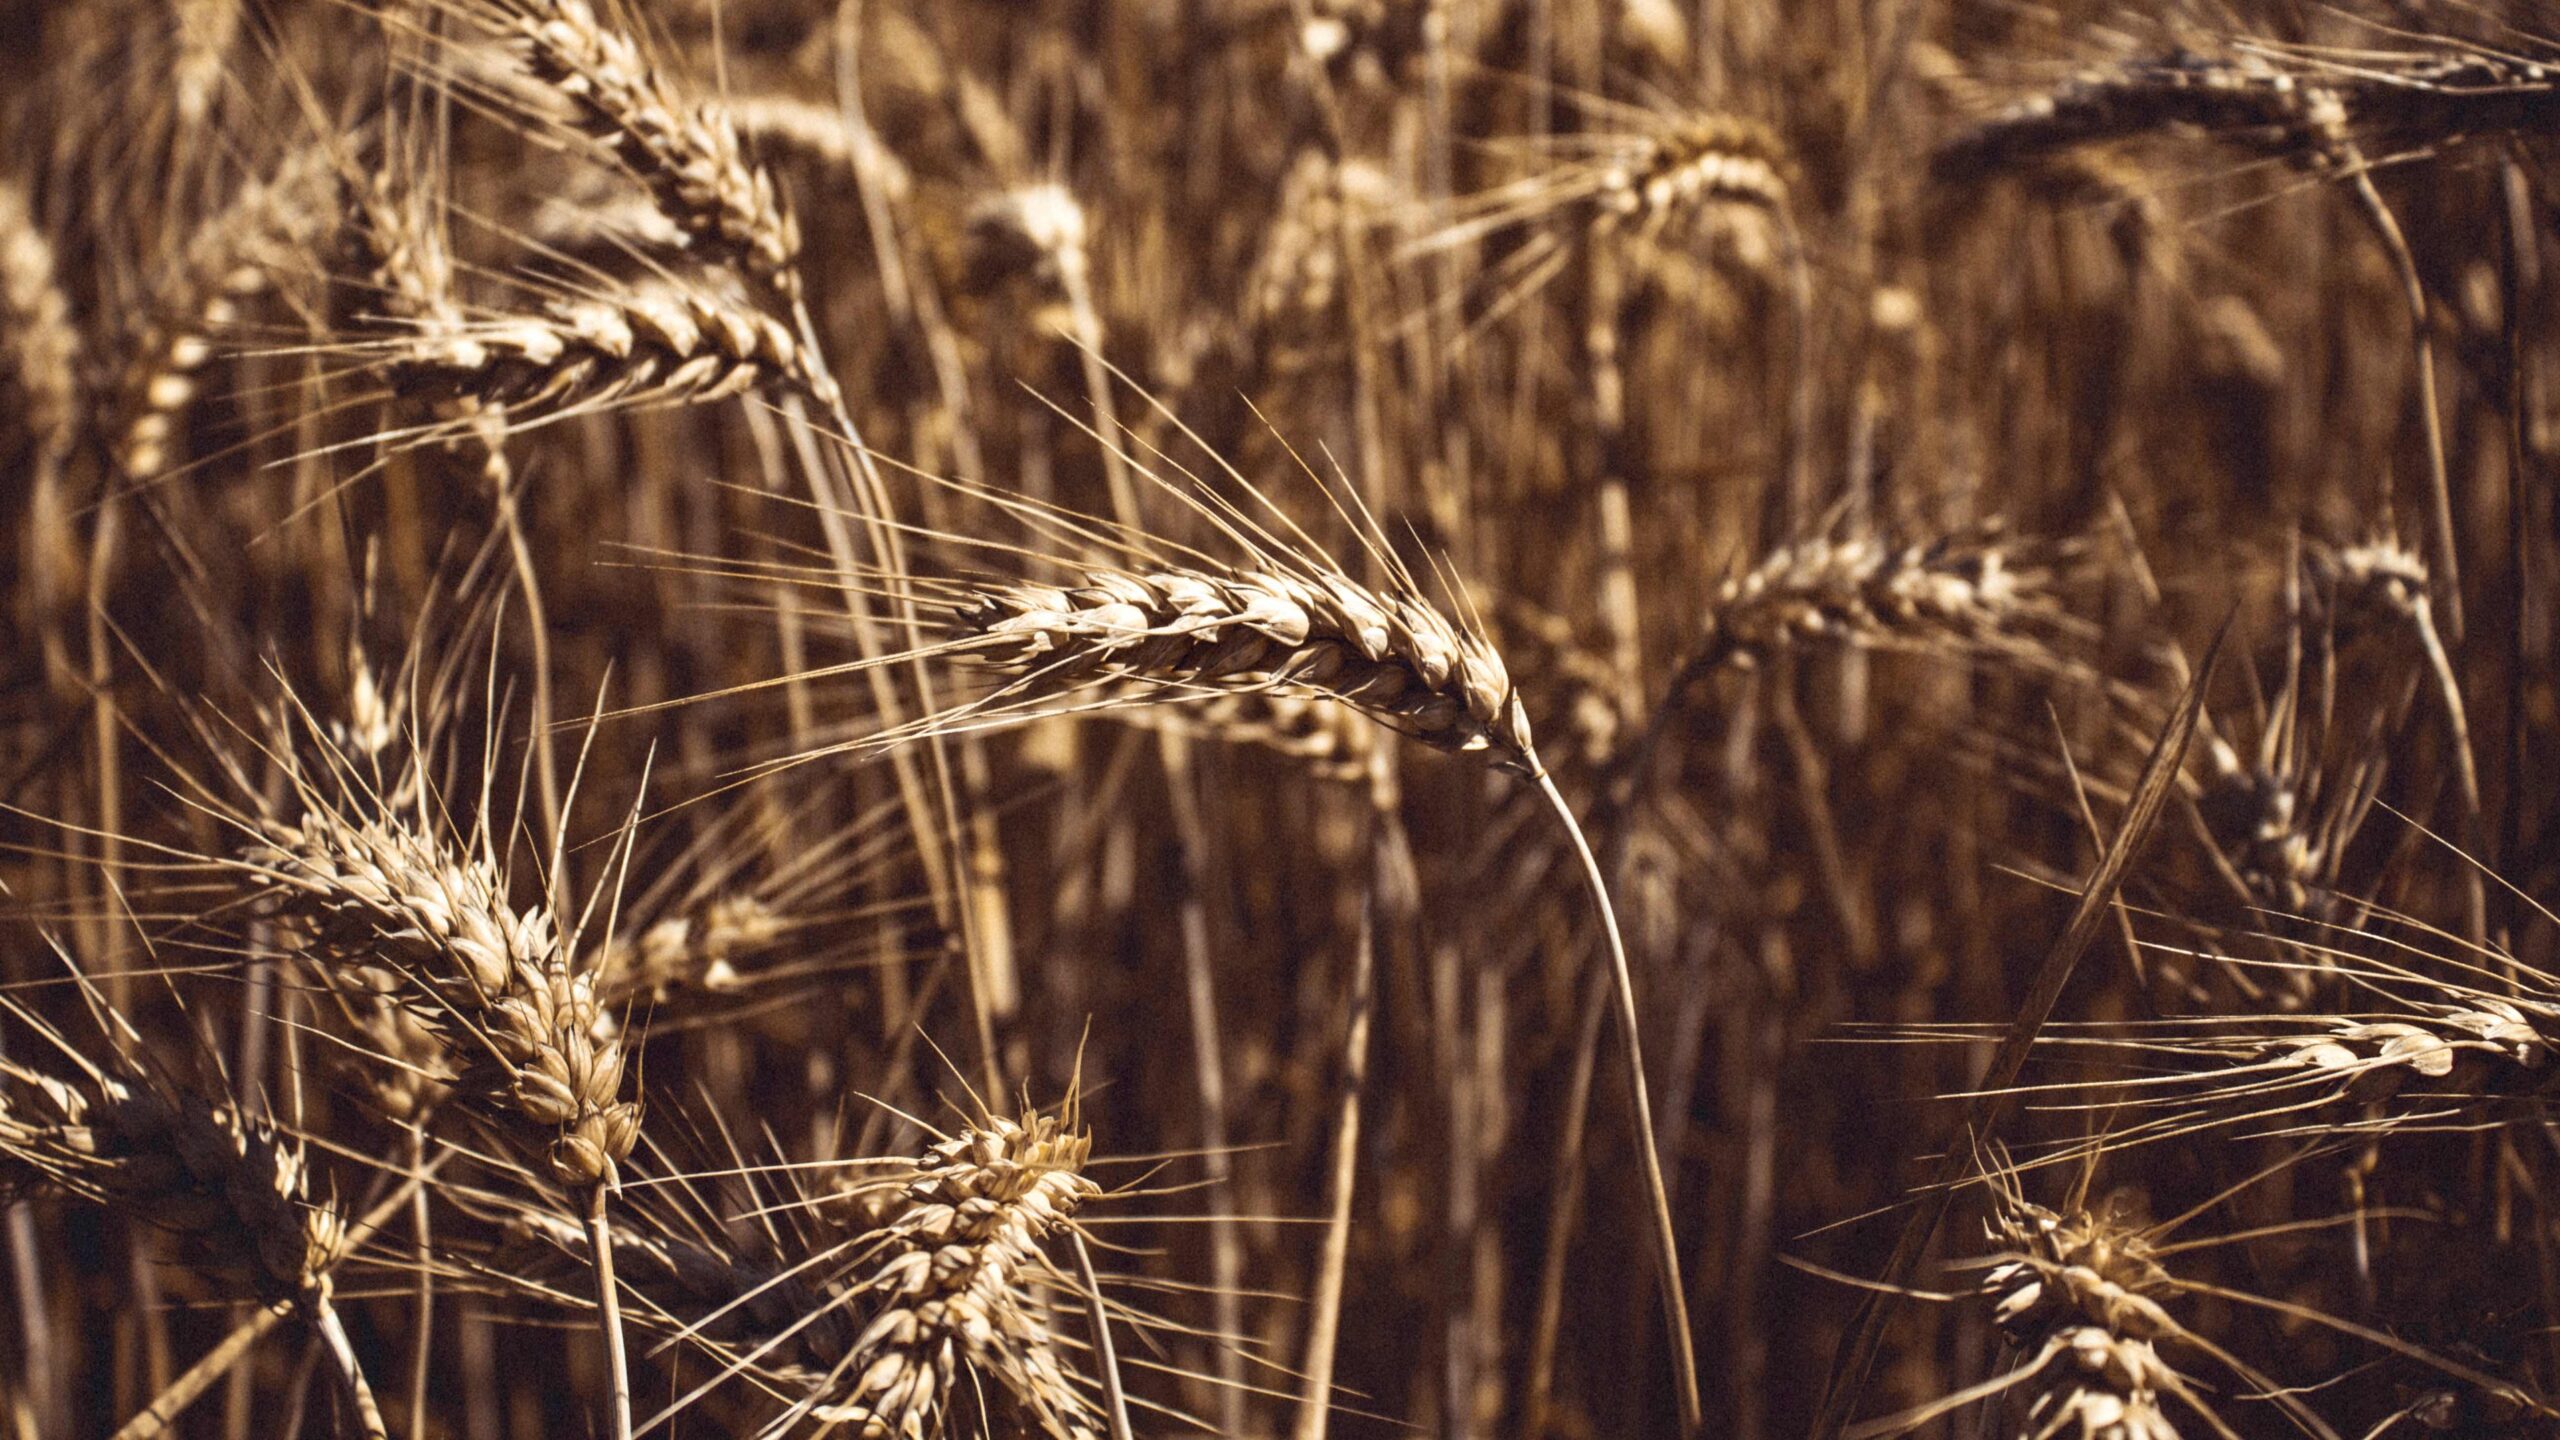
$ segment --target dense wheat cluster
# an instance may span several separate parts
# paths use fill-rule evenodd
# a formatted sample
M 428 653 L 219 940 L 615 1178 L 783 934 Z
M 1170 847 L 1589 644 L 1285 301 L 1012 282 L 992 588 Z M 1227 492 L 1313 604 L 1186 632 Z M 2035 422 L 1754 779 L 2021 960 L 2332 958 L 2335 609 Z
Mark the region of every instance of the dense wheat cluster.
M 2546 1 L 2024 0 L 0 0 L 0 1436 L 1132 1440 L 1138 1435 L 2363 1440 L 2560 1435 L 2560 664 L 2560 10 Z

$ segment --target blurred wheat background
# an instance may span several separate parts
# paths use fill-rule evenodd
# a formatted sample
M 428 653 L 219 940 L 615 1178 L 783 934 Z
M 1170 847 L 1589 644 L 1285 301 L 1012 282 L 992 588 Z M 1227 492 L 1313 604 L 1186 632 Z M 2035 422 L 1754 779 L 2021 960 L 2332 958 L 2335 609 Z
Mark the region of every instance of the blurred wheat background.
M 2524 0 L 261 0 L 7 0 L 0 14 L 0 1205 L 0 1416 L 15 1436 L 1452 1436 L 2504 1437 L 2560 1435 L 2560 921 L 2554 617 L 2560 9 Z

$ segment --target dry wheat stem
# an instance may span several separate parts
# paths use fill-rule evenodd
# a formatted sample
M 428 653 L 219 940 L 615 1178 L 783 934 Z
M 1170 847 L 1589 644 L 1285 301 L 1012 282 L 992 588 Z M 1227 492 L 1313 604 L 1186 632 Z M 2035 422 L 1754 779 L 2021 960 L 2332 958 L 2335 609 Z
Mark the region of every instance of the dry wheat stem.
M 1349 1024 L 1342 1051 L 1342 1072 L 1336 1083 L 1339 1095 L 1329 1181 L 1329 1213 L 1311 1306 L 1298 1409 L 1292 1434 L 1295 1440 L 1324 1440 L 1332 1407 L 1332 1384 L 1359 1151 L 1361 1092 L 1366 1077 L 1374 975 L 1376 903 L 1374 891 L 1363 899 L 1361 926 L 1355 945 Z

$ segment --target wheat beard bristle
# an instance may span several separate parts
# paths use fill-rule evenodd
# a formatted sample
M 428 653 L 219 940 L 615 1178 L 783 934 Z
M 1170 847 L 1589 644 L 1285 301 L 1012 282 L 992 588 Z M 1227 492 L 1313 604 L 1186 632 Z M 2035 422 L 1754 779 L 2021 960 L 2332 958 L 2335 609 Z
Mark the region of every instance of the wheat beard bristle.
M 1220 575 L 1168 568 L 1146 573 L 1092 570 L 1079 586 L 1000 585 L 977 588 L 957 610 L 957 628 L 988 643 L 972 649 L 973 656 L 1060 686 L 1125 677 L 1155 682 L 1167 689 L 1278 686 L 1338 699 L 1387 726 L 1438 749 L 1484 755 L 1505 768 L 1533 776 L 1540 773 L 1525 709 L 1495 651 L 1416 599 L 1376 593 L 1338 575 L 1293 576 L 1260 569 Z

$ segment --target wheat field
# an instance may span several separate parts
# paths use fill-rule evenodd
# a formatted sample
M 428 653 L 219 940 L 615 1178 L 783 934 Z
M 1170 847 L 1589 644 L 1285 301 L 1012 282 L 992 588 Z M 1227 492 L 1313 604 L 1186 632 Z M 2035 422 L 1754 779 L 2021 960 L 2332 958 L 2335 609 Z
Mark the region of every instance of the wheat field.
M 9 1436 L 1131 1440 L 1134 1436 L 2120 1440 L 2560 1436 L 2560 727 L 2559 8 L 2514 0 L 0 0 L 0 1421 Z

